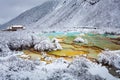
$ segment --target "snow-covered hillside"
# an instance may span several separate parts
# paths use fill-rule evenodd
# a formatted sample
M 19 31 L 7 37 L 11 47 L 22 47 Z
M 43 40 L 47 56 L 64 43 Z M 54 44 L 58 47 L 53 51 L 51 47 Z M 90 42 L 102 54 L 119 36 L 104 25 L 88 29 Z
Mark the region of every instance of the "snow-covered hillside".
M 112 28 L 112 30 L 119 28 L 118 29 L 120 28 L 120 9 L 119 4 L 120 6 L 120 0 L 50 0 L 41 5 L 34 8 L 23 13 L 19 16 L 14 19 L 3 25 L 3 27 L 7 27 L 9 25 L 16 24 L 20 24 L 24 25 L 28 28 L 32 27 L 33 28 L 47 29 L 58 28 L 56 29 L 65 28 L 82 27 L 89 27 L 106 28 L 110 28 L 104 30 L 110 30 L 108 29 Z
M 59 3 L 57 1 L 51 0 L 52 1 L 48 1 L 44 3 L 29 10 L 28 10 L 21 14 L 17 17 L 13 19 L 7 23 L 2 26 L 5 27 L 16 24 L 19 25 L 19 24 L 22 25 L 29 26 L 34 23 L 35 23 L 41 19 L 41 18 L 45 16 L 49 13 L 51 13 L 54 9 L 54 7 Z

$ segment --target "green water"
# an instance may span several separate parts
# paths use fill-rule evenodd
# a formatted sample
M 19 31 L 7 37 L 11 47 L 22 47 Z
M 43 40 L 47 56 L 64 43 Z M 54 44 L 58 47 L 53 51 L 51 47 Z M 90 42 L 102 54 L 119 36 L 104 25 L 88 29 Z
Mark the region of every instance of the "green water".
M 98 34 L 88 33 L 83 34 L 85 33 L 75 32 L 56 32 L 52 33 L 46 33 L 41 35 L 43 35 L 50 38 L 51 39 L 55 37 L 56 38 L 61 39 L 64 41 L 59 43 L 62 45 L 63 49 L 64 50 L 56 51 L 49 52 L 49 54 L 53 54 L 59 56 L 72 56 L 84 54 L 87 54 L 89 57 L 96 58 L 99 53 L 103 50 L 107 49 L 112 50 L 118 50 L 120 49 L 120 45 L 118 45 L 109 40 L 111 38 L 117 38 L 117 36 L 113 35 Z M 81 43 L 77 43 L 73 42 L 75 38 L 78 38 L 76 37 L 80 37 L 87 40 L 88 44 Z

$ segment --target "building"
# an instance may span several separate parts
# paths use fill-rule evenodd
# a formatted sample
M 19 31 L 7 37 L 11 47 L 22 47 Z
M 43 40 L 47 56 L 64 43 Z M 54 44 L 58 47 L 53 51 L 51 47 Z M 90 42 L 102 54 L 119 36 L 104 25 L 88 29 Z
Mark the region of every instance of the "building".
M 22 25 L 13 25 L 9 27 L 8 26 L 6 31 L 15 31 L 20 30 L 24 30 L 26 28 Z

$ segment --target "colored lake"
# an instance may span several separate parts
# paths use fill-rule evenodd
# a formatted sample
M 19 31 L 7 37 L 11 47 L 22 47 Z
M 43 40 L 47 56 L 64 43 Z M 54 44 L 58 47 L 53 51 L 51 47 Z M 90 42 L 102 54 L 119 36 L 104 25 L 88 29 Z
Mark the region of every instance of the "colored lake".
M 50 39 L 55 38 L 56 38 L 60 41 L 59 42 L 63 48 L 63 50 L 53 51 L 49 52 L 45 52 L 49 55 L 50 55 L 54 56 L 52 55 L 59 57 L 73 57 L 79 55 L 77 56 L 81 55 L 85 55 L 90 58 L 97 58 L 97 56 L 101 51 L 106 49 L 113 50 L 118 50 L 120 49 L 120 45 L 115 42 L 119 42 L 119 38 L 118 40 L 119 36 L 117 35 L 118 36 L 114 35 L 110 35 L 98 34 L 87 33 L 83 34 L 85 33 L 73 32 L 65 32 L 67 33 L 61 32 L 53 32 L 55 33 L 50 33 L 40 34 L 37 36 L 42 36 L 40 35 L 44 36 L 43 35 L 50 38 Z M 83 43 L 79 43 L 73 42 L 75 38 L 78 38 L 76 37 L 80 37 L 86 40 L 87 40 L 88 43 L 87 44 Z M 26 54 L 32 56 L 30 57 L 34 57 L 34 55 L 39 55 L 35 57 L 41 56 L 40 55 L 39 56 L 40 52 L 34 51 L 32 53 L 28 54 L 26 50 L 25 52 Z

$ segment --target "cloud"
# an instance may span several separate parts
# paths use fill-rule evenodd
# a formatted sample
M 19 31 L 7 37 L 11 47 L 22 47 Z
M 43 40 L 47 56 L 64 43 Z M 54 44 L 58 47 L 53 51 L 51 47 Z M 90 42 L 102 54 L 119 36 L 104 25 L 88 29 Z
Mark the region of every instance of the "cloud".
M 0 24 L 2 24 L 8 21 L 17 16 L 21 13 L 31 8 L 41 4 L 47 0 L 0 0 Z

